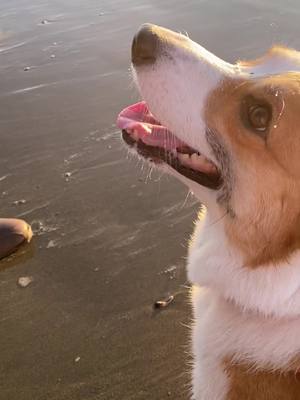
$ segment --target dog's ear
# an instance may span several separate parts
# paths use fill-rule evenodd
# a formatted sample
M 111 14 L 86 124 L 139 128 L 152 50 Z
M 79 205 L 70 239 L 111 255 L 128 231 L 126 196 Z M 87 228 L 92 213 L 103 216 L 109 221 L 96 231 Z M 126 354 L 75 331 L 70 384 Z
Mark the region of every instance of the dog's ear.
M 237 63 L 239 67 L 245 72 L 255 75 L 278 74 L 293 71 L 300 71 L 300 52 L 294 49 L 292 49 L 279 45 L 277 45 L 270 48 L 268 52 L 263 56 L 253 60 L 242 60 Z

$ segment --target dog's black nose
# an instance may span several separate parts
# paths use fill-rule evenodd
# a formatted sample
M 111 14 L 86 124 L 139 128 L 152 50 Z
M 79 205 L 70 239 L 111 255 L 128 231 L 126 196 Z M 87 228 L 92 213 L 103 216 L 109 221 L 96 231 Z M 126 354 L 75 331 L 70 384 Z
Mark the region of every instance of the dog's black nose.
M 132 63 L 137 66 L 148 64 L 153 64 L 156 60 L 159 44 L 159 37 L 155 30 L 155 25 L 147 24 L 143 24 L 134 37 L 132 44 L 132 51 L 131 55 Z

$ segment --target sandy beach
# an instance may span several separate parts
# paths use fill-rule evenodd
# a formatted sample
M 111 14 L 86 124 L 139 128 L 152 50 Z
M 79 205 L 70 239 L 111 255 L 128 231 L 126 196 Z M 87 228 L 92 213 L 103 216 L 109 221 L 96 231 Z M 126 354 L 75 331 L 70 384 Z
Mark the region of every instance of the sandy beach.
M 0 5 L 0 183 L 1 217 L 21 217 L 31 223 L 35 234 L 32 244 L 0 264 L 0 400 L 156 400 L 189 398 L 189 357 L 188 352 L 191 318 L 185 269 L 187 246 L 199 205 L 181 184 L 169 177 L 163 176 L 130 156 L 121 141 L 115 122 L 118 111 L 139 99 L 129 74 L 131 38 L 141 23 L 150 22 L 188 33 L 195 40 L 228 61 L 259 56 L 273 43 L 282 43 L 300 49 L 299 26 L 300 9 L 297 1 L 231 1 L 211 0 L 197 1 L 121 0 L 85 1 L 3 0 Z M 174 294 L 174 301 L 165 310 L 153 310 L 154 302 Z M 29 287 L 20 288 L 17 284 L 19 277 L 32 277 Z

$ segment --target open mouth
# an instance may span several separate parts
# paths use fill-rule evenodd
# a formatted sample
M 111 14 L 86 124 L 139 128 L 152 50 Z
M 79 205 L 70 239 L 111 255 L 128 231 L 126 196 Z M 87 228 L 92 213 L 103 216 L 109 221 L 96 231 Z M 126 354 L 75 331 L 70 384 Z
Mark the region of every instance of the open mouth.
M 118 127 L 122 130 L 122 136 L 124 141 L 131 147 L 135 148 L 138 154 L 151 161 L 157 164 L 166 163 L 179 173 L 187 178 L 192 180 L 203 186 L 216 190 L 222 185 L 222 178 L 217 166 L 198 151 L 192 148 L 179 139 L 155 119 L 149 110 L 145 102 L 140 102 L 124 109 L 119 115 L 117 122 Z

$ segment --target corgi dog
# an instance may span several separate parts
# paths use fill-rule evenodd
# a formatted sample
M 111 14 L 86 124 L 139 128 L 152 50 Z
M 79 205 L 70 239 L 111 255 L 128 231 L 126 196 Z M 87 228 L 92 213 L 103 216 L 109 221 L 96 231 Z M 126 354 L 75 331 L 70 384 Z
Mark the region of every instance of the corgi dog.
M 217 57 L 186 36 L 152 24 L 144 24 L 133 38 L 131 58 L 133 74 L 143 101 L 127 108 L 120 113 L 117 123 L 128 146 L 151 163 L 182 181 L 205 206 L 201 209 L 189 250 L 187 268 L 188 277 L 193 285 L 191 296 L 193 308 L 192 347 L 193 359 L 192 382 L 192 400 L 295 400 L 300 398 L 300 273 L 300 52 L 282 47 L 273 47 L 262 57 L 255 60 L 230 64 Z

